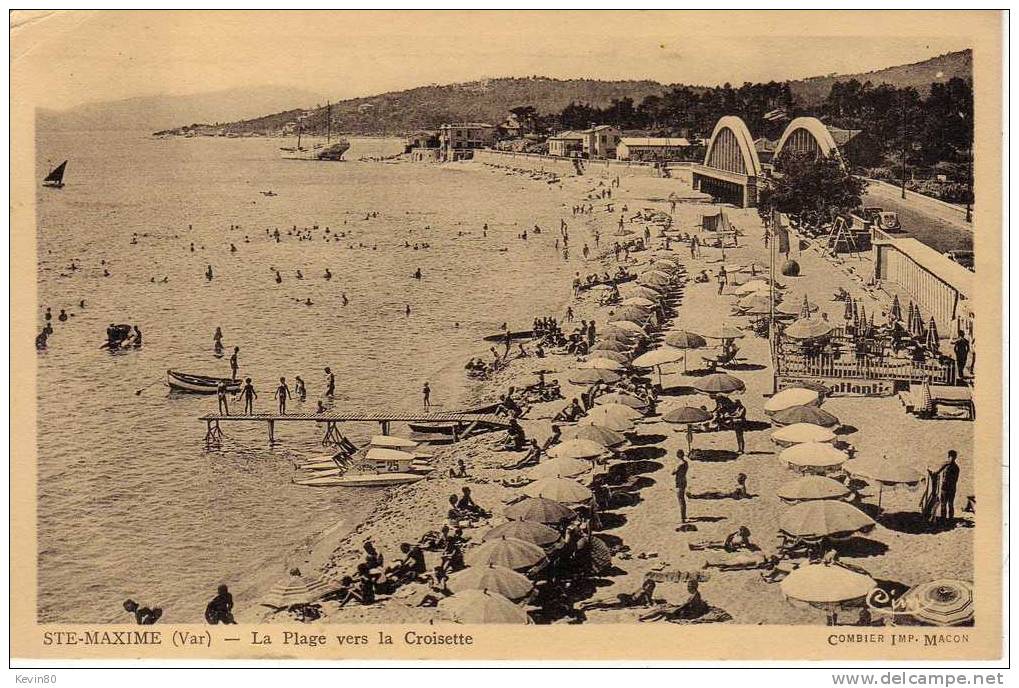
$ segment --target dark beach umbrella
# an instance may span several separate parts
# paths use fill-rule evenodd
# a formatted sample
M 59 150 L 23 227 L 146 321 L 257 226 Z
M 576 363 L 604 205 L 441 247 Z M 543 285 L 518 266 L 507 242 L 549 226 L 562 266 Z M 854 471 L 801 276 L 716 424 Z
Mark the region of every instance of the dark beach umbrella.
M 712 416 L 709 412 L 699 408 L 687 406 L 683 406 L 669 411 L 662 416 L 661 420 L 668 423 L 684 425 L 701 423 L 711 420 Z
M 560 539 L 560 534 L 556 530 L 536 521 L 516 520 L 511 520 L 488 531 L 482 538 L 484 542 L 505 537 L 519 539 L 543 547 L 555 542 Z
M 596 425 L 578 425 L 563 432 L 563 439 L 584 439 L 596 442 L 608 448 L 615 447 L 623 444 L 627 441 L 624 435 L 611 429 Z
M 890 315 L 892 319 L 897 321 L 902 319 L 902 312 L 901 305 L 899 300 L 898 295 L 894 295 L 890 310 Z
M 576 515 L 574 511 L 562 503 L 539 497 L 528 497 L 504 509 L 504 515 L 511 520 L 533 521 L 546 524 L 557 524 L 564 519 L 572 519 Z
M 710 394 L 715 393 L 731 393 L 744 390 L 745 386 L 742 380 L 726 373 L 715 373 L 704 377 L 697 379 L 692 386 L 699 391 Z
M 845 304 L 845 308 L 843 318 L 848 322 L 854 320 L 855 312 L 854 301 L 851 297 L 847 297 Z
M 790 425 L 796 423 L 808 423 L 824 427 L 834 427 L 839 425 L 839 419 L 834 415 L 814 406 L 794 406 L 771 414 L 772 421 L 778 425 Z
M 619 341 L 604 339 L 598 342 L 592 347 L 591 351 L 611 351 L 619 353 L 626 352 L 632 347 Z
M 522 569 L 531 567 L 543 559 L 545 555 L 544 549 L 535 544 L 514 538 L 502 536 L 485 542 L 470 552 L 467 558 L 468 565 L 478 567 L 493 564 L 513 569 Z
M 668 334 L 665 339 L 666 344 L 675 348 L 684 350 L 693 349 L 698 349 L 706 346 L 706 339 L 698 334 L 682 330 Z
M 936 322 L 932 316 L 927 328 L 926 347 L 932 352 L 936 352 L 940 350 L 940 339 Z

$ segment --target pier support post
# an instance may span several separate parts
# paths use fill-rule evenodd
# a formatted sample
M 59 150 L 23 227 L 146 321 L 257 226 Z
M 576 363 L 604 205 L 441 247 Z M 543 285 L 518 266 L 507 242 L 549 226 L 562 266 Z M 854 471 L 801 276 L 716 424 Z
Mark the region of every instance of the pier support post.
M 268 427 L 268 438 L 270 446 L 275 444 L 274 425 L 275 421 L 271 419 L 267 421 Z
M 387 437 L 390 433 L 390 421 L 380 421 L 381 429 L 381 434 Z
M 218 420 L 209 420 L 207 423 L 207 432 L 205 438 L 206 449 L 209 450 L 221 446 L 223 434 L 219 426 Z
M 334 446 L 338 447 L 342 445 L 342 436 L 339 432 L 335 421 L 326 421 L 326 432 L 321 444 L 324 446 Z

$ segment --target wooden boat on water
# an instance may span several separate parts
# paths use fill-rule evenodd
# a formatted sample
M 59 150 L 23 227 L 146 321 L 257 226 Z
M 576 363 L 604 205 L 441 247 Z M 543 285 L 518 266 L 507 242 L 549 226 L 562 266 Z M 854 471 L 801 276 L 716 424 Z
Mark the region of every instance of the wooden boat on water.
M 239 392 L 241 387 L 241 381 L 228 378 L 222 378 L 190 374 L 172 370 L 167 370 L 167 384 L 173 390 L 181 392 L 197 394 L 215 394 L 220 383 L 225 384 L 227 393 L 235 394 Z
M 326 487 L 382 487 L 408 484 L 422 480 L 426 476 L 418 473 L 405 473 L 396 472 L 392 473 L 364 473 L 316 477 L 294 482 L 303 486 Z

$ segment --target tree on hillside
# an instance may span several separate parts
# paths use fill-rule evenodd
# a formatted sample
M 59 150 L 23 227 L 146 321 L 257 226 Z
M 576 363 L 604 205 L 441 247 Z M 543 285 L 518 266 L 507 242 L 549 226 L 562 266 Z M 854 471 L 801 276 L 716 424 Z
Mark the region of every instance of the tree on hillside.
M 777 163 L 775 177 L 770 184 L 760 191 L 758 203 L 764 214 L 768 214 L 773 210 L 787 214 L 805 223 L 815 225 L 831 218 L 834 213 L 844 213 L 859 206 L 866 183 L 849 172 L 840 159 L 834 156 L 820 157 L 808 151 L 783 155 Z

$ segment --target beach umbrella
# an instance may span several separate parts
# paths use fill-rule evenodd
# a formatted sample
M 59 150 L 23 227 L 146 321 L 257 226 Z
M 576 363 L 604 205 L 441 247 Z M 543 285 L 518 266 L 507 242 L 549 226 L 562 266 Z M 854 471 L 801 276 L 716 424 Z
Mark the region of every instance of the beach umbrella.
M 805 443 L 827 443 L 832 442 L 837 438 L 831 429 L 809 423 L 794 423 L 777 429 L 771 433 L 771 439 L 777 444 L 784 446 L 790 446 Z
M 503 513 L 508 519 L 520 521 L 531 521 L 546 524 L 557 524 L 565 519 L 572 519 L 576 516 L 575 512 L 564 504 L 550 499 L 540 498 L 527 498 L 506 508 Z
M 902 311 L 899 299 L 897 294 L 893 296 L 893 300 L 890 309 L 890 319 L 897 321 L 902 319 Z
M 531 478 L 536 479 L 550 477 L 556 477 L 571 478 L 579 476 L 591 470 L 593 465 L 591 460 L 583 460 L 578 458 L 560 457 L 540 462 L 537 466 L 529 469 L 528 474 Z M 601 452 L 606 453 L 606 449 L 601 446 Z
M 745 337 L 746 333 L 737 327 L 724 323 L 720 323 L 706 331 L 701 331 L 702 336 L 713 339 L 730 340 Z
M 920 391 L 920 400 L 917 411 L 921 414 L 926 415 L 933 413 L 934 407 L 932 395 L 929 382 L 929 378 L 925 377 L 922 383 Z
M 766 401 L 763 408 L 766 413 L 771 413 L 783 410 L 791 407 L 803 405 L 811 405 L 815 406 L 820 404 L 820 398 L 817 391 L 798 387 L 793 387 L 779 391 Z
M 467 589 L 441 600 L 438 605 L 441 611 L 450 619 L 460 624 L 530 624 L 530 619 L 525 610 L 500 594 L 486 590 Z
M 522 540 L 543 547 L 553 543 L 560 539 L 560 535 L 558 531 L 546 525 L 533 521 L 520 520 L 516 521 L 510 521 L 490 529 L 481 539 L 486 542 L 504 537 Z
M 593 460 L 605 454 L 606 450 L 605 446 L 592 440 L 582 439 L 570 439 L 550 447 L 548 451 L 548 456 L 555 458 L 584 459 Z M 591 468 L 588 463 L 587 468 Z
M 614 392 L 601 395 L 596 398 L 594 402 L 596 405 L 619 404 L 643 411 L 647 407 L 647 403 L 643 400 L 631 394 L 620 392 Z
M 907 329 L 912 330 L 914 322 L 915 317 L 915 313 L 916 307 L 912 300 L 910 300 L 908 305 L 906 319 L 906 325 Z
M 664 288 L 671 284 L 672 278 L 658 274 L 648 274 L 646 273 L 639 276 L 637 280 L 640 284 L 645 285 Z
M 597 284 L 589 288 L 590 291 L 596 291 L 603 292 L 612 291 L 613 287 L 609 285 L 605 284 Z
M 618 324 L 626 323 L 621 329 L 635 331 L 627 325 L 634 324 L 642 331 L 645 324 L 648 320 L 647 316 L 641 315 L 612 315 L 607 322 L 607 326 L 614 327 Z
M 619 341 L 616 341 L 608 339 L 602 339 L 601 341 L 597 342 L 591 347 L 591 351 L 610 351 L 618 353 L 627 351 L 632 347 Z
M 695 380 L 692 386 L 699 391 L 710 394 L 717 393 L 731 393 L 741 391 L 745 389 L 745 385 L 742 380 L 726 373 L 714 373 Z
M 705 338 L 695 333 L 680 330 L 667 335 L 665 339 L 665 344 L 674 348 L 686 351 L 692 349 L 697 349 L 705 347 L 707 343 Z M 687 366 L 687 359 L 684 353 L 684 372 L 686 372 Z
M 641 412 L 630 406 L 625 404 L 615 403 L 605 403 L 596 406 L 589 411 L 585 417 L 596 421 L 608 418 L 617 418 L 630 421 L 636 420 L 642 417 Z
M 848 322 L 854 320 L 856 311 L 855 312 L 854 301 L 851 297 L 847 297 L 845 304 L 845 308 L 843 316 L 843 319 Z
M 835 448 L 832 444 L 819 442 L 805 442 L 796 444 L 781 451 L 778 455 L 779 460 L 791 468 L 805 472 L 822 473 L 836 470 L 849 460 L 849 456 Z
M 418 443 L 410 439 L 394 436 L 380 435 L 376 435 L 371 437 L 370 445 L 374 447 L 397 449 L 408 449 L 417 447 Z
M 601 370 L 618 371 L 625 370 L 627 365 L 606 357 L 595 356 L 582 363 L 579 363 L 577 367 L 581 369 L 590 369 Z
M 622 306 L 613 310 L 612 314 L 613 318 L 636 318 L 638 322 L 645 320 L 649 317 L 651 312 L 648 308 L 632 305 Z
M 600 381 L 606 383 L 612 383 L 621 379 L 620 375 L 614 371 L 598 369 L 580 369 L 569 372 L 568 381 L 575 384 L 593 384 Z
M 706 422 L 712 419 L 712 414 L 700 408 L 687 406 L 684 406 L 672 409 L 662 415 L 661 420 L 668 423 L 681 425 L 696 424 Z
M 330 590 L 330 584 L 323 579 L 310 576 L 295 575 L 287 578 L 274 585 L 262 601 L 262 605 L 278 609 L 287 608 L 294 605 L 314 603 Z
M 457 593 L 468 590 L 479 590 L 497 593 L 510 600 L 515 600 L 525 597 L 534 588 L 533 584 L 526 576 L 506 567 L 491 564 L 481 567 L 469 567 L 449 576 L 448 587 L 453 593 Z
M 537 545 L 515 538 L 503 536 L 484 542 L 467 554 L 466 563 L 470 566 L 485 566 L 493 564 L 513 569 L 520 569 L 529 568 L 543 559 L 545 555 L 544 550 Z
M 593 358 L 608 359 L 619 363 L 626 364 L 630 363 L 631 356 L 626 353 L 611 351 L 600 349 L 596 350 L 592 349 L 591 357 Z
M 809 423 L 825 427 L 835 427 L 839 425 L 839 420 L 836 416 L 814 406 L 801 406 L 787 408 L 770 414 L 772 422 L 777 425 L 788 425 L 796 423 Z
M 927 327 L 926 346 L 931 352 L 938 352 L 940 349 L 940 339 L 935 319 L 932 316 Z
M 626 433 L 634 430 L 634 424 L 632 420 L 616 416 L 612 416 L 597 414 L 593 415 L 591 411 L 587 415 L 580 419 L 579 425 L 594 425 L 614 431 L 618 433 Z M 604 407 L 595 407 L 595 411 Z
M 787 598 L 807 603 L 826 611 L 828 625 L 834 625 L 836 621 L 836 612 L 842 604 L 861 600 L 867 597 L 876 586 L 876 582 L 868 575 L 837 564 L 816 563 L 804 565 L 793 570 L 780 584 L 781 590 Z
M 879 486 L 878 507 L 880 510 L 884 487 L 904 486 L 911 489 L 916 487 L 924 478 L 920 471 L 915 468 L 896 461 L 891 461 L 886 458 L 879 460 L 871 459 L 853 459 L 844 464 L 843 469 L 847 474 L 872 482 L 876 482 Z
M 974 595 L 972 582 L 954 579 L 938 579 L 914 587 L 903 596 L 901 605 L 915 618 L 925 623 L 941 626 L 955 626 L 970 623 L 974 616 Z
M 663 270 L 654 269 L 650 269 L 641 273 L 641 275 L 645 275 L 661 277 L 667 279 L 671 280 L 672 276 L 670 273 Z
M 652 261 L 651 265 L 656 266 L 664 266 L 668 268 L 682 268 L 682 265 L 676 261 L 668 258 L 655 257 Z
M 661 382 L 661 365 L 675 362 L 686 358 L 686 353 L 675 348 L 660 348 L 646 352 L 632 361 L 633 365 L 637 367 L 648 368 L 653 367 L 658 370 L 660 382 Z
M 523 494 L 532 497 L 540 497 L 557 501 L 566 504 L 572 504 L 586 502 L 594 496 L 591 490 L 575 481 L 564 477 L 547 477 L 535 481 L 522 488 Z
M 910 332 L 914 337 L 919 338 L 922 336 L 924 327 L 921 313 L 919 307 L 916 307 L 913 312 L 912 321 L 910 324 Z
M 799 316 L 801 318 L 805 318 L 810 317 L 811 313 L 818 310 L 818 306 L 809 302 L 807 297 L 808 296 L 804 295 L 802 303 L 800 307 Z
M 876 523 L 861 510 L 847 502 L 835 500 L 814 500 L 799 503 L 789 508 L 779 519 L 779 529 L 788 536 L 808 542 L 815 542 L 825 539 L 845 539 L 858 532 L 872 528 Z
M 861 300 L 859 303 L 859 321 L 861 325 L 865 325 L 867 322 L 867 318 L 865 305 Z
M 647 336 L 643 328 L 637 323 L 627 320 L 610 320 L 607 324 L 608 327 L 629 332 L 633 332 L 645 337 Z
M 784 333 L 787 337 L 804 340 L 823 337 L 829 334 L 833 329 L 831 325 L 827 322 L 810 318 L 801 319 L 797 320 L 784 329 Z
M 657 290 L 647 285 L 628 285 L 624 288 L 628 296 L 642 297 L 656 302 L 660 301 L 664 298 L 664 294 Z
M 617 341 L 631 346 L 636 344 L 641 338 L 639 334 L 618 329 L 610 329 L 599 332 L 597 339 L 599 341 Z
M 834 499 L 839 500 L 844 499 L 852 494 L 851 490 L 841 482 L 824 476 L 810 475 L 793 480 L 780 486 L 777 491 L 777 496 L 784 500 L 797 502 L 806 501 Z
M 656 303 L 650 299 L 638 296 L 634 296 L 623 300 L 621 303 L 622 306 L 632 306 L 646 308 L 652 308 L 656 307 Z
M 568 429 L 563 432 L 564 439 L 582 439 L 594 441 L 608 448 L 616 447 L 625 443 L 626 439 L 623 435 L 618 432 L 596 425 L 579 425 Z

